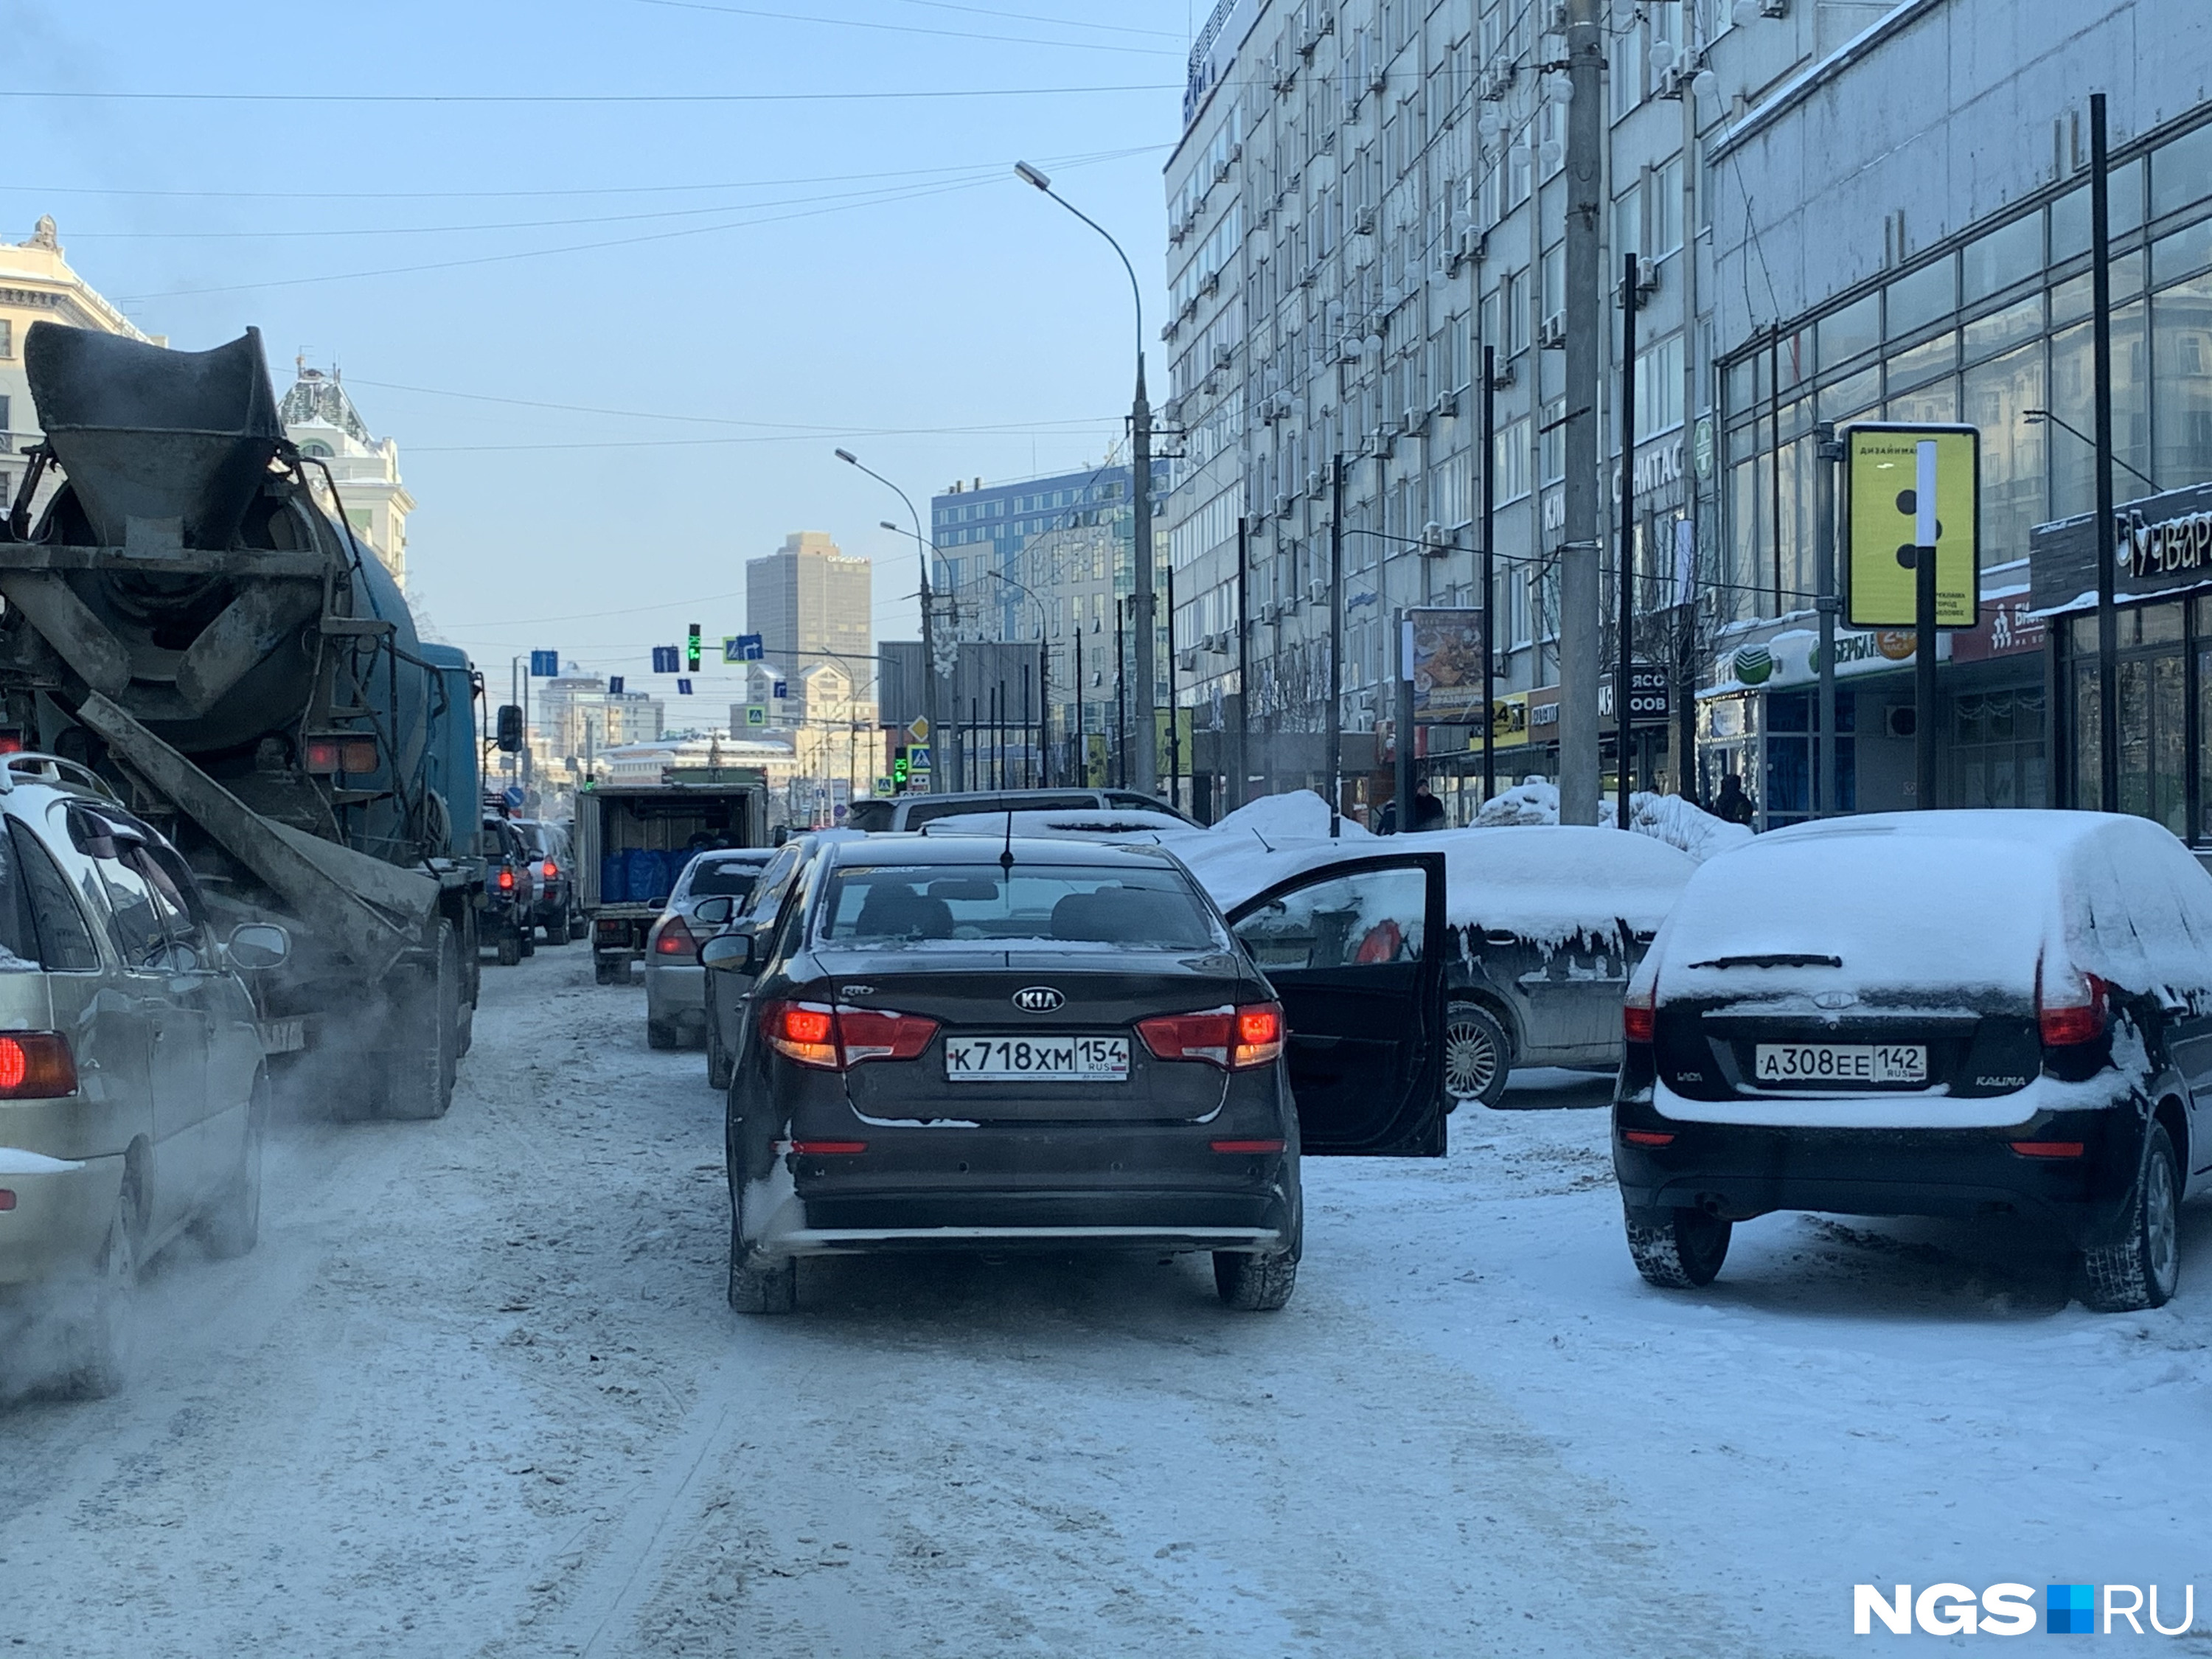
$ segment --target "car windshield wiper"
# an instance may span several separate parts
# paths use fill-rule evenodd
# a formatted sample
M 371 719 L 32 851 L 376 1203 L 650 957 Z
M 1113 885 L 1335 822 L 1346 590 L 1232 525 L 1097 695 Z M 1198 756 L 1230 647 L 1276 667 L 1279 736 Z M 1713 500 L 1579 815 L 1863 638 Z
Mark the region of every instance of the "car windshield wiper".
M 1840 969 L 1843 965 L 1841 958 L 1833 955 L 1797 952 L 1771 952 L 1724 956 L 1689 964 L 1693 969 L 1821 967 Z

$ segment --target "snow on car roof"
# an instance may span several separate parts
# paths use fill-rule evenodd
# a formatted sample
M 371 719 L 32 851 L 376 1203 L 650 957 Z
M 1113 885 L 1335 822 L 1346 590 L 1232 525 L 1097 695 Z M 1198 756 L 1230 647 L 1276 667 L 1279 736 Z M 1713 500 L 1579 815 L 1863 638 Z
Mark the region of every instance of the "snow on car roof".
M 2163 826 L 2135 816 L 2023 809 L 1987 809 L 1875 815 L 1805 824 L 1771 833 L 1701 866 L 1653 955 L 1663 986 L 1680 994 L 1685 981 L 1726 974 L 1739 990 L 1744 969 L 1698 967 L 1734 957 L 1810 957 L 1810 963 L 1756 968 L 1760 989 L 1982 988 L 2032 998 L 2040 962 L 2061 961 L 2137 992 L 2212 983 L 2212 879 Z
M 1404 837 L 1347 836 L 1334 841 L 1303 837 L 1269 844 L 1255 835 L 1200 831 L 1162 842 L 1185 860 L 1224 911 L 1292 876 L 1359 858 L 1396 853 L 1442 852 L 1447 862 L 1447 919 L 1455 926 L 1510 931 L 1544 944 L 1562 945 L 1581 933 L 1606 933 L 1622 922 L 1638 933 L 1658 928 L 1698 866 L 1689 855 L 1649 836 L 1606 829 L 1552 825 L 1470 829 L 1430 832 Z
M 1138 808 L 1018 809 L 1013 814 L 1013 834 L 1018 837 L 1157 840 L 1165 836 L 1188 834 L 1194 826 L 1166 812 Z M 1003 810 L 950 815 L 930 821 L 926 829 L 930 835 L 1005 836 L 1008 814 Z

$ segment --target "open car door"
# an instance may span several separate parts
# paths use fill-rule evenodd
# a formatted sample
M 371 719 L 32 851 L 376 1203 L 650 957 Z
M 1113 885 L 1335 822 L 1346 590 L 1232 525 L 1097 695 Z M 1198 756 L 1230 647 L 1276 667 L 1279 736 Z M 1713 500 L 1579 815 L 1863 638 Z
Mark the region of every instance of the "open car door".
M 1445 1151 L 1442 1032 L 1445 867 L 1443 854 L 1426 852 L 1348 859 L 1286 880 L 1238 906 L 1230 915 L 1231 925 L 1280 995 L 1289 1030 L 1286 1055 L 1304 1151 L 1307 1154 L 1440 1157 Z

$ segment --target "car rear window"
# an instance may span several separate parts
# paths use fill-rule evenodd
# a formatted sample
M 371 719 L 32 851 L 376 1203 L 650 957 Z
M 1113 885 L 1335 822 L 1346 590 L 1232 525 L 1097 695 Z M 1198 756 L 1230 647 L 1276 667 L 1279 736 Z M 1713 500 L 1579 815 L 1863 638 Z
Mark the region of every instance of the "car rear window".
M 724 860 L 701 863 L 693 869 L 687 887 L 689 896 L 695 897 L 728 896 L 741 898 L 750 896 L 763 867 L 761 863 Z
M 1168 950 L 1204 950 L 1224 943 L 1202 900 L 1175 869 L 1018 863 L 1008 871 L 994 865 L 866 866 L 833 871 L 820 915 L 817 939 L 824 944 L 907 941 L 1036 941 L 1110 945 Z

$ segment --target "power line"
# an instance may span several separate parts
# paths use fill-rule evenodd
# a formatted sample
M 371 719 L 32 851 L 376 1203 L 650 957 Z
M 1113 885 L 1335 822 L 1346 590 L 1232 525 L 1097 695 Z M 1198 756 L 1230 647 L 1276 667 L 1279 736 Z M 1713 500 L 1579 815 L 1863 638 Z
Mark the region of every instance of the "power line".
M 1074 50 L 1164 56 L 1179 56 L 1159 47 L 1121 46 L 1103 42 L 1054 40 L 860 20 L 810 15 L 714 3 L 702 0 L 632 0 L 632 3 L 757 19 L 933 37 Z

